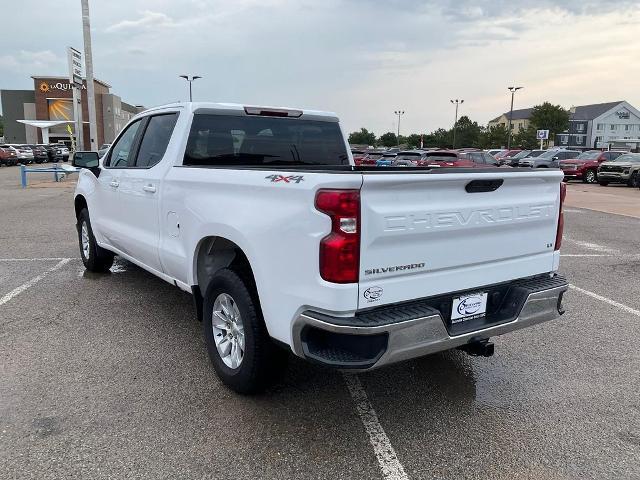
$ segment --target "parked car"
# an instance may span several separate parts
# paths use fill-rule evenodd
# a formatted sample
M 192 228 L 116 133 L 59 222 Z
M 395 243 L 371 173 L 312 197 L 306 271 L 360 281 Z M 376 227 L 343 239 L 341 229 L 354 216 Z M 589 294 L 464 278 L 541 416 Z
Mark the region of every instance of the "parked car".
M 239 393 L 252 393 L 266 388 L 282 369 L 289 353 L 332 368 L 366 370 L 458 347 L 473 355 L 492 356 L 491 337 L 556 319 L 564 312 L 562 300 L 569 283 L 557 273 L 563 228 L 563 202 L 566 190 L 561 171 L 494 169 L 490 174 L 459 169 L 400 169 L 355 168 L 345 146 L 344 134 L 334 113 L 199 102 L 167 105 L 137 115 L 126 125 L 102 161 L 95 152 L 77 152 L 73 164 L 81 168 L 73 200 L 81 258 L 88 271 L 106 272 L 117 254 L 193 296 L 210 360 L 222 382 Z M 108 293 L 117 295 L 115 282 Z M 259 135 L 269 129 L 274 135 Z
M 44 147 L 36 145 L 30 144 L 32 145 L 23 145 L 28 148 L 31 149 L 34 155 L 34 162 L 38 164 L 45 163 L 48 161 L 48 155 L 47 151 Z
M 522 150 L 514 154 L 502 157 L 498 160 L 500 165 L 507 165 L 513 167 L 517 167 L 520 159 L 527 157 L 531 152 L 531 150 Z
M 597 183 L 597 171 L 600 164 L 606 161 L 614 160 L 626 152 L 620 151 L 609 151 L 592 150 L 583 152 L 575 158 L 560 161 L 558 166 L 563 170 L 565 177 L 565 181 L 574 180 L 581 180 L 585 183 Z
M 518 165 L 519 167 L 540 168 L 559 168 L 559 161 L 576 157 L 582 152 L 578 151 L 572 150 L 551 149 L 553 150 L 548 150 L 541 154 L 535 157 L 529 157 L 519 160 Z
M 454 167 L 476 167 L 475 163 L 466 157 L 466 154 L 452 150 L 434 150 L 425 152 L 424 158 L 418 161 L 418 166 Z
M 32 164 L 34 161 L 34 154 L 31 149 L 24 145 L 14 144 L 9 144 L 16 150 L 18 161 L 18 163 L 27 164 Z
M 366 154 L 366 151 L 362 150 L 351 150 L 355 165 L 360 165 L 362 160 Z
M 366 166 L 375 166 L 378 159 L 382 158 L 384 152 L 382 151 L 370 151 L 363 157 L 360 164 Z
M 506 157 L 510 157 L 522 151 L 521 149 L 512 149 L 508 150 L 503 150 L 500 152 L 494 155 L 494 158 L 496 158 L 496 160 L 500 160 Z
M 529 153 L 523 158 L 534 158 L 539 156 L 547 151 L 548 150 L 541 149 L 539 150 L 533 150 Z
M 57 144 L 61 152 L 63 162 L 67 162 L 68 161 L 70 152 L 68 147 L 64 144 L 60 143 L 61 144 Z
M 486 152 L 480 151 L 468 151 L 463 153 L 462 157 L 470 160 L 477 166 L 485 166 L 496 167 L 500 166 L 500 162 L 493 157 L 493 156 Z
M 606 186 L 610 183 L 625 183 L 629 186 L 634 187 L 640 186 L 640 154 L 636 153 L 626 153 L 612 160 L 601 163 L 597 173 L 598 183 L 602 186 Z
M 387 167 L 392 166 L 394 160 L 396 156 L 396 152 L 386 152 L 382 154 L 382 155 L 376 162 L 376 166 L 383 167 Z
M 392 163 L 393 166 L 406 166 L 413 167 L 418 166 L 420 160 L 425 159 L 426 152 L 419 150 L 412 150 L 408 151 L 402 151 L 398 152 Z
M 0 145 L 0 165 L 11 166 L 16 165 L 18 160 L 17 159 L 17 154 L 15 149 L 11 147 L 7 146 Z
M 506 149 L 488 149 L 490 150 L 485 150 L 486 153 L 488 153 L 496 158 L 496 155 L 500 154 L 502 152 L 506 151 Z
M 59 144 L 37 144 L 46 149 L 48 156 L 48 162 L 57 162 L 62 161 L 63 157 L 62 154 L 62 150 Z

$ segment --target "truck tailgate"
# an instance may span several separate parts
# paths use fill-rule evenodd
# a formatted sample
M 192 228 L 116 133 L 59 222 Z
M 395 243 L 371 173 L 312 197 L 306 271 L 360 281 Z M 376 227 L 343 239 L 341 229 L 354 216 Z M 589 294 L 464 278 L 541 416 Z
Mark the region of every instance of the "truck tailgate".
M 361 194 L 361 239 L 359 309 L 452 292 L 461 291 L 552 271 L 557 260 L 554 248 L 559 212 L 561 172 L 554 170 L 519 171 L 502 169 L 489 172 L 448 172 L 364 173 Z

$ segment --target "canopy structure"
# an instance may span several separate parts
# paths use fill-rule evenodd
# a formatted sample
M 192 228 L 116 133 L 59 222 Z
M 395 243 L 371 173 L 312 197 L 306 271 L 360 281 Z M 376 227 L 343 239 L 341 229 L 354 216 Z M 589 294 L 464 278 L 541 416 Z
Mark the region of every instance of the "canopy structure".
M 63 124 L 74 123 L 73 121 L 63 121 L 57 120 L 53 121 L 43 120 L 17 120 L 17 122 L 27 125 L 35 127 L 40 128 L 42 132 L 42 141 L 45 145 L 49 143 L 49 129 L 52 127 Z

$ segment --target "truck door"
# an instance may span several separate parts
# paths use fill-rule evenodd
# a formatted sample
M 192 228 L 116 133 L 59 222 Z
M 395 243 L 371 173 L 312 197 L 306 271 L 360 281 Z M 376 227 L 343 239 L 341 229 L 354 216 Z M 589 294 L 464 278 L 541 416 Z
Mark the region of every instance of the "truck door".
M 123 214 L 123 227 L 121 250 L 156 271 L 162 271 L 159 255 L 160 223 L 160 207 L 161 181 L 166 172 L 168 159 L 164 159 L 166 150 L 175 126 L 178 115 L 177 111 L 145 117 L 142 132 L 136 154 L 134 166 L 124 171 L 120 179 L 119 194 L 120 207 Z

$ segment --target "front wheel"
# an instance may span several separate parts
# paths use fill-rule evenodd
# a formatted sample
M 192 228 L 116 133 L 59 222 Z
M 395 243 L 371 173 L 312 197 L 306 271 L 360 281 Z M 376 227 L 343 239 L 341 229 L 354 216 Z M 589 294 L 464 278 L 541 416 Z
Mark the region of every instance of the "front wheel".
M 84 208 L 80 213 L 78 217 L 77 227 L 81 257 L 84 265 L 86 269 L 92 272 L 105 272 L 109 270 L 113 263 L 114 257 L 113 253 L 100 247 L 97 243 L 91 227 L 88 209 Z
M 599 184 L 601 186 L 608 186 L 609 182 L 604 181 L 600 181 Z
M 596 170 L 590 169 L 585 172 L 583 179 L 584 183 L 593 184 L 597 183 L 597 175 L 595 171 Z
M 270 385 L 284 368 L 286 360 L 286 353 L 274 344 L 267 331 L 262 315 L 255 289 L 235 272 L 229 269 L 223 269 L 212 278 L 205 294 L 203 305 L 203 331 L 209 356 L 217 375 L 226 386 L 239 393 L 248 394 L 260 392 Z
M 634 172 L 631 176 L 628 182 L 628 186 L 633 187 L 631 188 L 636 188 L 640 185 L 639 184 L 638 172 Z

